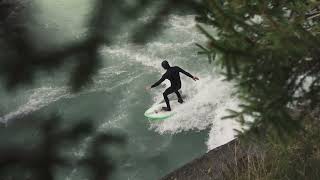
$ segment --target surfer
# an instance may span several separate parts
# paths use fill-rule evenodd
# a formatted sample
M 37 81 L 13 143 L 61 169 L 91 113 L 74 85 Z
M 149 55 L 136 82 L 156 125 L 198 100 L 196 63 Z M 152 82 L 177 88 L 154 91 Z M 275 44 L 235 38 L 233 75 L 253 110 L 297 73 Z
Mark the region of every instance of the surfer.
M 161 64 L 164 69 L 166 70 L 165 74 L 163 74 L 160 80 L 155 83 L 151 86 L 147 86 L 146 89 L 147 90 L 148 90 L 159 85 L 166 79 L 170 80 L 171 86 L 164 91 L 163 96 L 167 107 L 162 107 L 162 110 L 167 111 L 171 111 L 170 103 L 169 102 L 168 95 L 174 92 L 177 95 L 179 104 L 180 103 L 183 103 L 183 100 L 178 90 L 182 87 L 181 86 L 180 72 L 193 79 L 194 81 L 199 80 L 199 78 L 195 76 L 192 75 L 181 68 L 177 66 L 171 67 L 167 61 L 163 61 Z

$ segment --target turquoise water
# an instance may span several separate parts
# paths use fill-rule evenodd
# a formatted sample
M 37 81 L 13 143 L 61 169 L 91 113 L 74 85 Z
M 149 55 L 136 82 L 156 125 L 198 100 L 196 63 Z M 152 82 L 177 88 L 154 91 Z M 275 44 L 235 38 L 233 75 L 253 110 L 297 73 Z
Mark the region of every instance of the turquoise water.
M 223 81 L 213 66 L 208 64 L 206 57 L 197 55 L 198 50 L 194 43 L 205 43 L 205 37 L 198 32 L 195 26 L 194 15 L 185 13 L 172 15 L 163 24 L 163 31 L 154 39 L 143 45 L 135 45 L 128 42 L 128 29 L 119 29 L 119 35 L 115 37 L 115 43 L 111 46 L 101 48 L 100 54 L 103 58 L 103 64 L 99 71 L 93 78 L 94 84 L 76 94 L 71 94 L 68 90 L 67 84 L 68 68 L 60 69 L 57 73 L 49 74 L 39 74 L 39 78 L 34 86 L 23 88 L 15 94 L 8 94 L 1 90 L 1 94 L 3 114 L 2 121 L 10 123 L 10 119 L 32 113 L 41 113 L 46 114 L 57 112 L 65 119 L 72 121 L 88 117 L 96 121 L 98 126 L 98 131 L 117 131 L 127 136 L 127 142 L 124 152 L 120 152 L 117 171 L 112 179 L 148 180 L 160 178 L 171 171 L 211 149 L 229 141 L 234 137 L 233 128 L 238 127 L 234 122 L 220 120 L 226 108 L 235 108 L 237 104 L 237 99 L 231 96 L 232 90 L 232 85 Z M 88 0 L 59 0 L 51 1 L 37 0 L 35 2 L 38 9 L 34 18 L 35 26 L 31 29 L 48 41 L 39 41 L 39 48 L 46 46 L 51 47 L 82 38 L 86 33 L 85 23 L 91 8 Z M 165 59 L 173 65 L 178 65 L 193 74 L 199 76 L 200 81 L 194 82 L 186 76 L 182 76 L 182 93 L 187 96 L 186 103 L 176 108 L 177 114 L 166 121 L 153 123 L 148 121 L 143 115 L 144 111 L 152 105 L 162 100 L 162 93 L 169 82 L 165 82 L 165 85 L 148 92 L 144 90 L 145 86 L 152 84 L 160 78 L 164 71 L 159 64 Z M 62 179 L 80 179 L 79 170 L 75 169 L 66 173 Z M 128 27 L 132 27 L 151 19 L 148 14 L 134 21 L 129 22 Z M 78 149 L 73 153 L 79 153 L 83 149 Z M 48 32 L 52 35 L 48 38 Z

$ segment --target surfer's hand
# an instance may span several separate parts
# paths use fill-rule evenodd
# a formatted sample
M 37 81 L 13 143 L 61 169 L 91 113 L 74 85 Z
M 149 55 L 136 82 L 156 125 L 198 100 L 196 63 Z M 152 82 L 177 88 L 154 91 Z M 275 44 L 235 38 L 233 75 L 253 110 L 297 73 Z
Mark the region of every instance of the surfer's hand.
M 150 86 L 146 86 L 145 89 L 147 91 L 151 89 L 151 87 Z
M 199 78 L 195 76 L 194 75 L 192 79 L 195 81 L 200 79 Z

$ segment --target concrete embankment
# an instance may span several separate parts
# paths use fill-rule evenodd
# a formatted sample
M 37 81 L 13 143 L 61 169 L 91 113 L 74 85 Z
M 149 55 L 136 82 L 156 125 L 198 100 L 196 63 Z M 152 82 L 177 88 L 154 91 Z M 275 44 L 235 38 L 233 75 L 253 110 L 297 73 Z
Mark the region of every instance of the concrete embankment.
M 225 179 L 225 174 L 229 173 L 228 169 L 233 168 L 244 168 L 247 155 L 253 156 L 258 153 L 258 149 L 256 145 L 250 145 L 242 143 L 237 139 L 235 139 L 226 144 L 222 145 L 208 152 L 202 156 L 192 161 L 163 177 L 161 180 L 216 180 Z

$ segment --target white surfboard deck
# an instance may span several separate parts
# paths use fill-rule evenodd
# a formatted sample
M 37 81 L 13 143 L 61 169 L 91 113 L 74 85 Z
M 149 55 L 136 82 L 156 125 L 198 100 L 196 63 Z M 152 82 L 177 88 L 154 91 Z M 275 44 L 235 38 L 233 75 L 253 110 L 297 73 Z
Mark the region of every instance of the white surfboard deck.
M 173 99 L 171 100 L 170 101 L 171 111 L 164 111 L 163 112 L 162 107 L 166 107 L 166 103 L 162 101 L 159 103 L 154 104 L 152 107 L 145 111 L 144 115 L 150 120 L 163 120 L 168 118 L 176 114 L 177 112 L 174 110 L 178 107 L 176 106 L 182 105 L 176 100 L 178 99 Z M 184 98 L 183 98 L 184 100 L 186 99 Z

